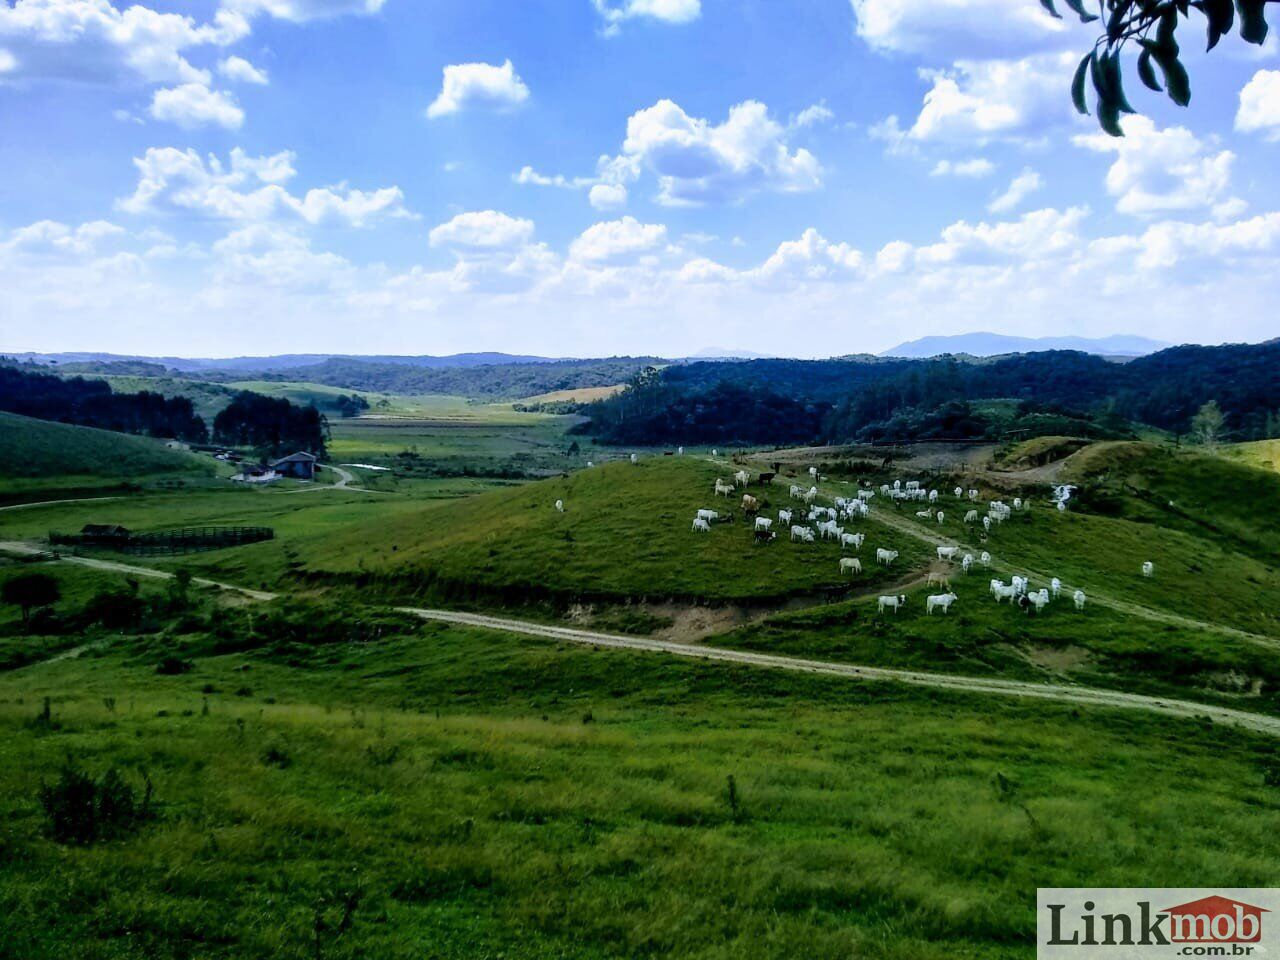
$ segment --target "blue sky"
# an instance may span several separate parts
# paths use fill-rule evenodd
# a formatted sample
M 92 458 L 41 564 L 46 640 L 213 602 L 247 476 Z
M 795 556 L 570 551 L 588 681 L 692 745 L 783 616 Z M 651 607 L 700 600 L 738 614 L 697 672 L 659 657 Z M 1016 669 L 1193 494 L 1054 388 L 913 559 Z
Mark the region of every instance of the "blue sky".
M 1076 59 L 1092 42 L 1091 28 L 1049 19 L 1035 0 L 273 0 L 119 3 L 108 0 L 7 0 L 0 20 L 0 348 L 204 355 L 318 351 L 422 353 L 493 350 L 561 355 L 684 354 L 712 345 L 807 357 L 880 350 L 914 336 L 988 330 L 1028 335 L 1136 333 L 1177 341 L 1257 340 L 1276 335 L 1280 247 L 1280 54 L 1229 40 L 1210 57 L 1189 53 L 1195 99 L 1184 111 L 1130 83 L 1145 115 L 1126 120 L 1126 139 L 1114 142 L 1070 109 L 1067 87 Z

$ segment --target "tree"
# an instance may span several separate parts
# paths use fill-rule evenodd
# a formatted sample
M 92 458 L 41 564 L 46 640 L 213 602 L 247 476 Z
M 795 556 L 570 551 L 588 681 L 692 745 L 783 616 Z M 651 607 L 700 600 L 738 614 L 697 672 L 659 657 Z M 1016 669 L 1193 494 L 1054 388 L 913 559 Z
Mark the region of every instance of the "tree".
M 31 610 L 49 606 L 61 599 L 60 586 L 57 580 L 48 574 L 38 573 L 28 573 L 11 578 L 5 582 L 0 590 L 0 595 L 5 603 L 20 607 L 24 626 L 29 626 Z
M 1178 33 L 1187 23 L 1204 18 L 1209 51 L 1238 24 L 1240 37 L 1248 43 L 1262 46 L 1268 34 L 1265 6 L 1280 0 L 1096 0 L 1098 13 L 1091 12 L 1092 0 L 1060 0 L 1086 24 L 1102 20 L 1105 30 L 1096 42 L 1093 50 L 1082 59 L 1072 80 L 1071 95 L 1078 112 L 1088 115 L 1086 83 L 1093 87 L 1099 124 L 1111 136 L 1124 136 L 1119 123 L 1121 115 L 1135 113 L 1124 92 L 1121 61 L 1125 47 L 1132 44 L 1140 48 L 1136 61 L 1136 73 L 1143 84 L 1153 91 L 1166 93 L 1179 107 L 1190 103 L 1191 89 L 1188 73 L 1181 61 Z M 1061 18 L 1054 0 L 1039 0 L 1052 16 Z
M 1191 428 L 1193 436 L 1201 443 L 1209 447 L 1215 446 L 1224 426 L 1225 418 L 1216 401 L 1210 400 L 1201 406 L 1197 413 L 1191 418 Z

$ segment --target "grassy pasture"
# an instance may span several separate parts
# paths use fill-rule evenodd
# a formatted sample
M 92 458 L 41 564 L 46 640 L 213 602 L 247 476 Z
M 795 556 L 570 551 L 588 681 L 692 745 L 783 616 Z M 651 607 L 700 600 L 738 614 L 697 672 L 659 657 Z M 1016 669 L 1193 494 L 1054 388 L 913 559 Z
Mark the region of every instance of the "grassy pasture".
M 35 960 L 56 957 L 244 958 L 613 957 L 1011 958 L 1028 956 L 1037 885 L 1265 885 L 1280 868 L 1280 792 L 1262 781 L 1273 743 L 1195 722 L 867 685 L 576 648 L 433 624 L 404 639 L 320 649 L 288 666 L 261 652 L 199 657 L 188 675 L 158 676 L 153 664 L 180 641 L 125 640 L 95 658 L 0 674 L 0 953 Z M 44 836 L 35 794 L 69 754 L 95 774 L 115 763 L 137 784 L 145 770 L 155 784 L 160 818 L 125 840 L 84 848 L 58 846 Z M 347 933 L 334 935 L 342 895 L 361 894 Z M 53 698 L 53 725 L 32 722 L 45 695 Z
M 712 487 L 715 477 L 726 477 L 733 471 L 693 458 L 643 458 L 636 467 L 624 461 L 411 513 L 401 513 L 325 538 L 323 547 L 309 551 L 309 568 L 337 574 L 365 573 L 377 577 L 464 582 L 531 598 L 541 592 L 586 597 L 671 597 L 726 601 L 775 601 L 796 593 L 864 586 L 901 578 L 928 558 L 928 548 L 871 520 L 849 526 L 868 532 L 862 575 L 839 575 L 839 549 L 834 543 L 791 544 L 784 529 L 772 545 L 756 546 L 739 507 L 740 496 L 715 498 Z M 735 524 L 715 524 L 710 535 L 693 534 L 690 524 L 699 507 L 737 513 Z M 753 488 L 768 501 L 768 515 L 789 504 L 784 487 Z M 875 549 L 884 545 L 902 553 L 890 571 L 875 565 Z M 557 498 L 565 502 L 565 514 L 553 510 Z
M 214 461 L 182 451 L 168 449 L 162 441 L 92 428 L 46 421 L 0 412 L 0 491 L 15 493 L 82 487 L 99 487 L 106 481 L 140 484 L 158 479 L 191 478 L 211 478 L 215 472 Z

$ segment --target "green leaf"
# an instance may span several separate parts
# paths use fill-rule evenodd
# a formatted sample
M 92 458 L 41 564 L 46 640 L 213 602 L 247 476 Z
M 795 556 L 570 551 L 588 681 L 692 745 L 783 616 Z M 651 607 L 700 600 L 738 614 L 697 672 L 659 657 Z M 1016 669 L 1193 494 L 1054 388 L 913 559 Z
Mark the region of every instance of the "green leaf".
M 1111 96 L 1116 102 L 1117 106 L 1121 113 L 1132 114 L 1136 112 L 1129 103 L 1124 92 L 1120 58 L 1120 54 L 1117 49 L 1103 59 L 1103 65 L 1107 86 Z
M 1119 122 L 1119 110 L 1117 105 L 1113 103 L 1100 103 L 1098 107 L 1098 117 L 1100 125 L 1105 132 L 1114 137 L 1123 137 L 1124 133 Z
M 1163 92 L 1163 88 L 1157 78 L 1151 61 L 1153 56 L 1149 50 L 1143 50 L 1140 54 L 1137 61 L 1137 70 L 1139 77 L 1145 86 L 1156 92 Z
M 1072 100 L 1078 112 L 1083 115 L 1088 115 L 1089 111 L 1085 98 L 1085 79 L 1094 55 L 1091 53 L 1082 59 L 1075 73 L 1071 86 L 1071 92 Z
M 1048 13 L 1053 17 L 1057 19 L 1062 19 L 1061 15 L 1059 14 L 1054 6 L 1053 0 L 1040 0 L 1041 4 Z
M 1191 93 L 1188 73 L 1175 55 L 1162 50 L 1152 54 L 1164 75 L 1165 86 L 1169 97 L 1180 106 L 1186 106 L 1190 103 Z
M 1201 7 L 1208 21 L 1208 50 L 1212 50 L 1218 43 L 1222 36 L 1231 31 L 1234 22 L 1235 9 L 1233 0 L 1202 0 Z
M 1260 45 L 1264 43 L 1268 34 L 1268 25 L 1265 18 L 1264 11 L 1266 0 L 1237 0 L 1241 22 L 1240 33 L 1242 38 L 1250 43 Z
M 1067 4 L 1078 16 L 1083 23 L 1089 23 L 1099 19 L 1098 15 L 1089 13 L 1083 5 L 1083 0 L 1064 0 Z

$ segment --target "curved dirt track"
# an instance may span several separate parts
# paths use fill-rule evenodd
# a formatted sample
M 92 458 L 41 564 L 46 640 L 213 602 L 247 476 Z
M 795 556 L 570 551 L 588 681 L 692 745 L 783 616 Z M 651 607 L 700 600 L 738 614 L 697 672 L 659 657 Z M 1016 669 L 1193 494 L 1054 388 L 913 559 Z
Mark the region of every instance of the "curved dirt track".
M 1145 710 L 1184 718 L 1202 718 L 1280 737 L 1280 718 L 1191 702 L 1083 687 L 1013 681 L 838 663 L 634 637 L 629 637 L 457 611 L 404 607 L 397 610 L 428 620 L 475 627 L 599 647 L 660 653 L 677 656 L 870 681 L 888 681 L 948 690 L 1038 699 L 1092 706 Z

